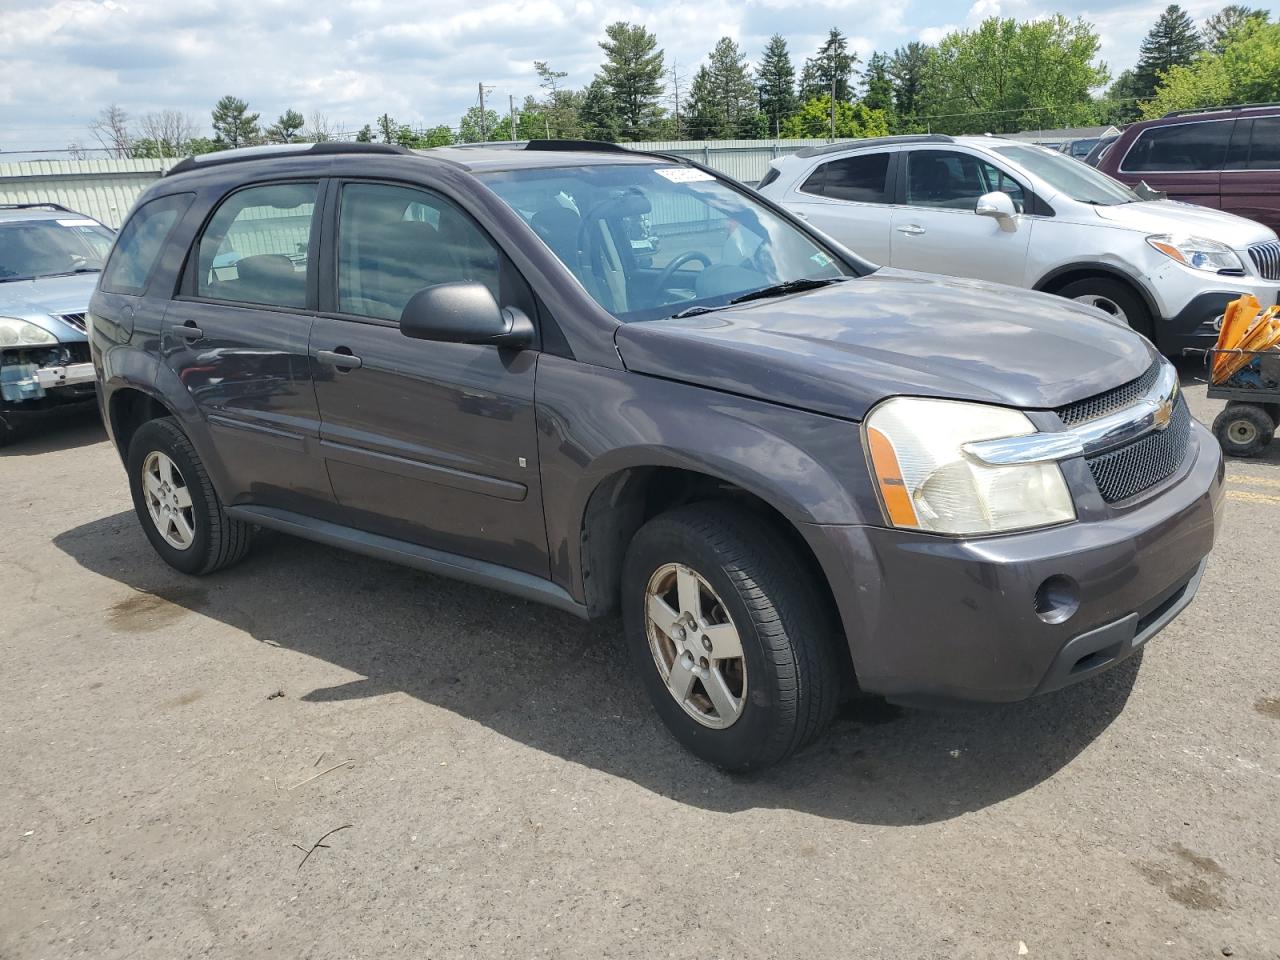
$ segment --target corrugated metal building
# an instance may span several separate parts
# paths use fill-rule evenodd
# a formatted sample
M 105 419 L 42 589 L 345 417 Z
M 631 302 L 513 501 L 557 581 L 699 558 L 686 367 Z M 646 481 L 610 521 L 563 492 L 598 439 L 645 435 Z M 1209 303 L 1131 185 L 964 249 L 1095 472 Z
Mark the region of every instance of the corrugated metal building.
M 113 227 L 119 227 L 132 204 L 143 189 L 176 163 L 177 159 L 157 160 L 42 160 L 0 164 L 0 203 L 53 202 L 93 217 Z M 704 163 L 744 182 L 754 183 L 762 177 L 770 160 L 808 146 L 829 143 L 824 139 L 787 140 L 660 141 L 626 144 L 631 149 L 672 153 Z

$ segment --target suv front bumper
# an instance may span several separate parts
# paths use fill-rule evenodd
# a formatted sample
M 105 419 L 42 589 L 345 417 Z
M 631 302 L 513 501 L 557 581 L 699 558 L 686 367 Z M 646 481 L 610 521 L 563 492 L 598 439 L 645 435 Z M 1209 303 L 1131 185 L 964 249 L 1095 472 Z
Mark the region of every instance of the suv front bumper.
M 957 700 L 1010 702 L 1059 688 L 1106 670 L 1137 650 L 1190 602 L 1197 588 L 1223 509 L 1223 462 L 1220 447 L 1203 427 L 1193 422 L 1188 465 L 1177 480 L 1148 499 L 1100 521 L 1083 521 L 1026 533 L 967 540 L 880 527 L 809 525 L 803 530 L 831 582 L 861 689 L 904 703 Z M 1066 619 L 1037 614 L 1037 593 L 1051 577 L 1077 585 L 1078 608 Z

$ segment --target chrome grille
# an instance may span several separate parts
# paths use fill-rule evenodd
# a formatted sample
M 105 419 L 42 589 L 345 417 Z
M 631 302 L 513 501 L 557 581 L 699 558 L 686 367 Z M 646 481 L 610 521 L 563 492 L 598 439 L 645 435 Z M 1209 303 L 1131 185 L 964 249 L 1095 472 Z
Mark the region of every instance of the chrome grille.
M 72 313 L 68 314 L 59 315 L 59 318 L 82 332 L 87 332 L 85 313 Z
M 1173 474 L 1188 453 L 1191 417 L 1183 396 L 1178 394 L 1168 427 L 1164 430 L 1148 433 L 1137 440 L 1119 448 L 1085 460 L 1104 500 L 1109 503 L 1126 500 L 1154 486 Z
M 1136 379 L 1113 389 L 1067 406 L 1060 408 L 1056 411 L 1066 426 L 1071 427 L 1081 423 L 1101 417 L 1125 408 L 1133 404 L 1151 389 L 1159 376 L 1160 366 L 1159 361 L 1151 365 L 1143 375 Z
M 1280 280 L 1280 240 L 1251 245 L 1248 249 L 1251 258 L 1259 273 L 1264 279 L 1273 280 Z

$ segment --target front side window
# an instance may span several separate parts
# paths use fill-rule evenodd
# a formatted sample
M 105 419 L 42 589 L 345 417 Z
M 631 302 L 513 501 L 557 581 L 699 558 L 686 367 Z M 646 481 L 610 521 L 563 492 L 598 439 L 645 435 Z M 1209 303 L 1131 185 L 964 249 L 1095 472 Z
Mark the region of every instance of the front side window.
M 601 306 L 623 321 L 658 319 L 697 306 L 716 306 L 780 283 L 798 280 L 829 280 L 852 274 L 837 257 L 788 221 L 715 176 L 692 167 L 626 162 L 585 164 L 577 167 L 529 168 L 480 174 L 487 186 L 520 215 Z
M 114 236 L 96 221 L 71 216 L 46 219 L 5 221 L 0 222 L 0 281 L 27 280 L 81 273 L 98 273 Z
M 1003 143 L 992 148 L 996 153 L 1005 158 L 1017 168 L 1041 179 L 1056 193 L 1082 203 L 1105 206 L 1134 202 L 1139 198 L 1125 185 L 1087 165 L 1033 145 Z
M 338 233 L 337 297 L 339 312 L 366 317 L 398 321 L 408 300 L 421 289 L 441 283 L 471 280 L 484 283 L 500 302 L 501 255 L 484 233 L 448 199 L 418 189 L 382 184 L 349 183 L 342 188 Z
M 1124 158 L 1120 169 L 1124 172 L 1176 172 L 1219 171 L 1223 168 L 1233 124 L 1229 122 L 1213 121 L 1186 123 L 1145 129 L 1139 135 Z
M 1024 209 L 1025 199 L 1023 188 L 1007 174 L 976 156 L 954 151 L 916 150 L 908 153 L 906 203 L 911 206 L 934 207 L 972 211 L 980 197 L 990 192 L 1004 192 L 1010 196 L 1019 212 Z
M 314 183 L 285 183 L 253 187 L 231 194 L 219 207 L 198 242 L 196 292 L 199 297 L 242 303 L 298 308 L 306 307 L 308 257 L 318 185 Z
M 839 200 L 869 203 L 888 203 L 886 192 L 890 153 L 881 152 L 850 156 L 826 162 L 817 167 L 800 188 L 804 192 Z

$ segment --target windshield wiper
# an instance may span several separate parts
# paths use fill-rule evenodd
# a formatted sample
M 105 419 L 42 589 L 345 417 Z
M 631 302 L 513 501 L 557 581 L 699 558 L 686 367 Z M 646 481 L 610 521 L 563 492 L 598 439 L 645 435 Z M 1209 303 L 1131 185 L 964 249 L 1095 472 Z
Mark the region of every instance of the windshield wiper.
M 832 284 L 846 281 L 851 278 L 842 276 L 830 278 L 802 278 L 782 282 L 740 295 L 730 300 L 728 304 L 736 304 L 820 288 Z

